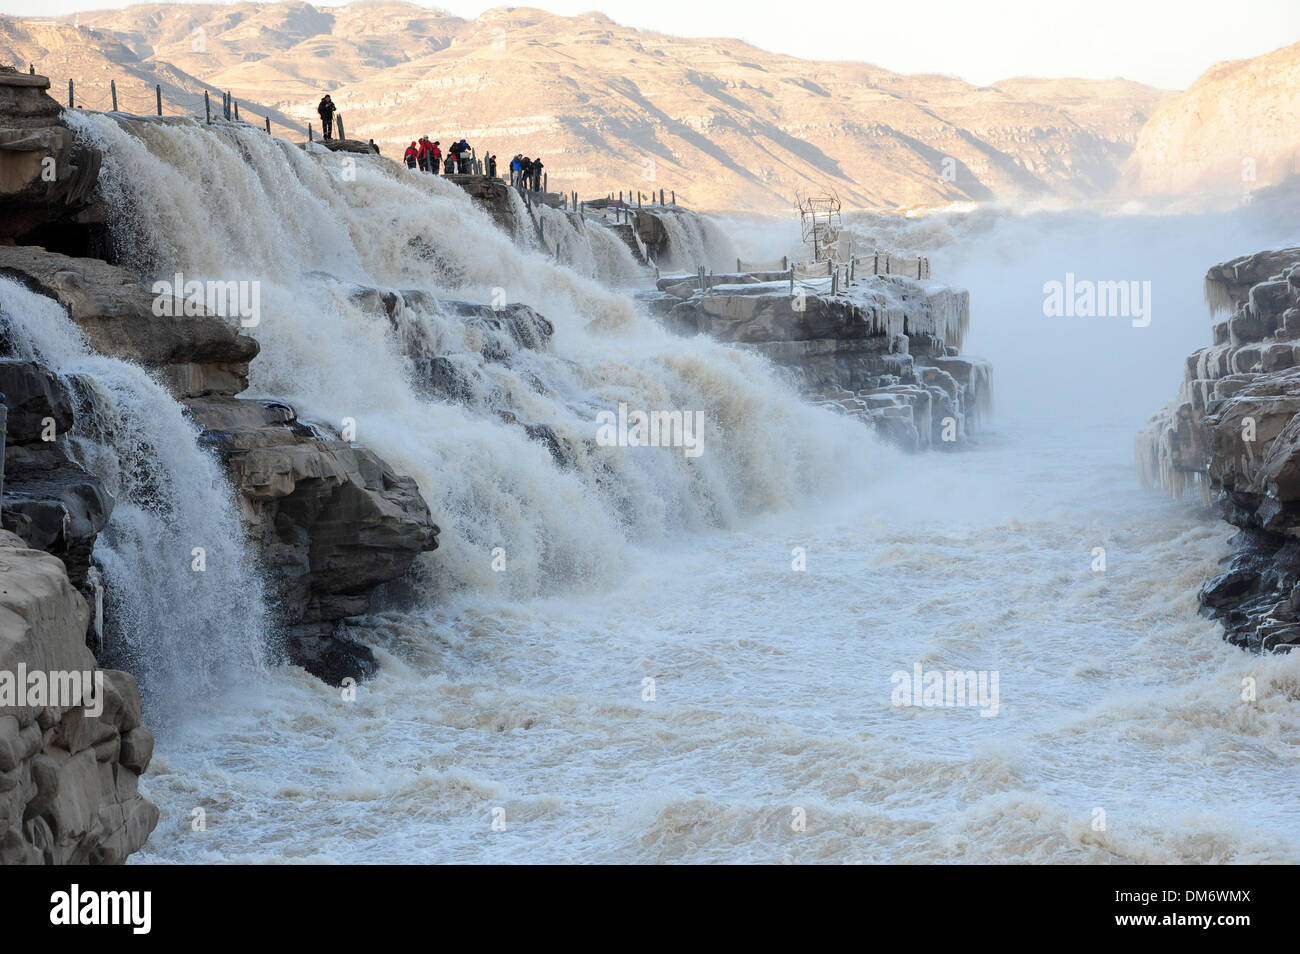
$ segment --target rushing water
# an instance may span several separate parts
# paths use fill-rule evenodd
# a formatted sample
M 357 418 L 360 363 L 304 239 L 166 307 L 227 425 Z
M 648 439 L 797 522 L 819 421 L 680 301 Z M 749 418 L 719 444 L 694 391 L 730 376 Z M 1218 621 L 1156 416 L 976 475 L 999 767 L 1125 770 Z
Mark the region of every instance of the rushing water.
M 127 130 L 90 115 L 77 120 L 107 147 L 105 174 L 138 245 L 141 272 L 261 280 L 264 311 L 253 385 L 324 421 L 356 416 L 361 440 L 417 478 L 443 529 L 443 546 L 425 559 L 432 585 L 423 608 L 373 615 L 352 630 L 376 648 L 383 669 L 351 699 L 292 668 L 250 672 L 238 688 L 193 700 L 187 720 L 164 729 L 144 790 L 164 811 L 141 861 L 1299 861 L 1300 658 L 1245 656 L 1196 613 L 1195 591 L 1225 552 L 1230 529 L 1204 510 L 1139 491 L 1130 457 L 1133 428 L 1174 389 L 1185 353 L 1209 337 L 1199 278 L 1209 263 L 1271 242 L 1281 231 L 1241 216 L 1181 218 L 1054 215 L 850 224 L 931 250 L 935 273 L 972 289 L 971 351 L 993 359 L 999 399 L 993 430 L 966 453 L 904 456 L 876 446 L 858 424 L 804 407 L 755 359 L 707 342 L 673 339 L 589 274 L 622 259 L 566 240 L 565 269 L 507 242 L 448 184 L 366 161 L 340 182 L 338 157 L 307 155 L 255 134 L 179 127 Z M 421 397 L 391 327 L 359 306 L 349 290 L 364 284 L 486 301 L 500 287 L 556 324 L 552 348 L 495 367 L 438 307 L 416 306 L 402 320 L 483 375 L 463 407 Z M 585 447 L 593 411 L 616 400 L 706 411 L 706 451 L 696 463 L 673 451 Z M 1149 328 L 1118 319 L 1060 320 L 1042 316 L 1042 284 L 1069 271 L 1097 279 L 1150 279 L 1156 308 Z M 916 667 L 997 674 L 997 709 L 894 706 L 894 675 Z M 571 440 L 576 463 L 566 468 L 490 410 L 503 398 Z M 509 570 L 493 573 L 488 549 L 505 546 Z M 744 258 L 770 259 L 778 248 L 741 246 Z M 206 810 L 206 831 L 193 831 L 192 809 Z

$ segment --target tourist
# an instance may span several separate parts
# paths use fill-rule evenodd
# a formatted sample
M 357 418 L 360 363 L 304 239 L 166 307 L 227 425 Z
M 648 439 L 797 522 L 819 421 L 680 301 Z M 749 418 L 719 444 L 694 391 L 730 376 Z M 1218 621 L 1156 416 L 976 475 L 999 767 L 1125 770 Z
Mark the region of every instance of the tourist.
M 532 166 L 533 184 L 533 191 L 540 191 L 541 189 L 543 163 L 540 157 L 533 160 Z
M 329 94 L 325 94 L 318 106 L 318 113 L 322 122 L 323 138 L 326 142 L 332 140 L 333 118 L 336 111 L 336 107 Z
M 417 163 L 423 161 L 419 159 L 421 151 L 416 141 L 412 141 L 409 147 L 405 150 L 404 157 L 407 167 L 413 169 L 417 169 Z
M 529 157 L 524 156 L 521 161 L 521 188 L 528 189 L 531 187 L 532 177 L 532 161 Z
M 449 151 L 445 157 L 444 168 L 444 175 L 451 175 L 455 173 L 455 163 L 454 154 Z
M 430 145 L 429 160 L 429 172 L 438 175 L 442 157 L 439 141 L 435 141 Z
M 418 166 L 421 172 L 431 172 L 431 147 L 427 135 L 420 137 L 419 141 L 418 156 Z
M 496 156 L 493 154 L 489 154 L 486 158 L 486 174 L 488 178 L 496 178 L 497 174 L 497 165 Z
M 518 186 L 521 169 L 521 158 L 520 154 L 516 154 L 512 159 L 510 163 L 510 185 L 514 187 Z

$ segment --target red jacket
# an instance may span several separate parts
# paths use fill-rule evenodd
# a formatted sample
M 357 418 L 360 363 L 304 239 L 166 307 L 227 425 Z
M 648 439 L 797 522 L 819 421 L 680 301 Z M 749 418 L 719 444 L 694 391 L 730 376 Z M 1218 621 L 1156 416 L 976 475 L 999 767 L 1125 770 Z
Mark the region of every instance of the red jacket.
M 419 148 L 418 155 L 419 158 L 423 159 L 428 156 L 431 149 L 431 144 L 426 141 L 421 141 Z
M 442 155 L 441 149 L 435 145 L 431 147 L 432 158 L 436 161 L 441 159 Z
M 408 160 L 414 158 L 418 158 L 421 151 L 414 146 L 408 146 L 404 154 L 404 159 Z

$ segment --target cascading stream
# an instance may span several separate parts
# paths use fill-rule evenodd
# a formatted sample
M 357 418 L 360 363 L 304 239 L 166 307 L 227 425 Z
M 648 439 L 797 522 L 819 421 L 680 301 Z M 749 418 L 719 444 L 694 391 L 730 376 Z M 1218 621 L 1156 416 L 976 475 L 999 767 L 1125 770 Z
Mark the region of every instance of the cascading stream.
M 268 620 L 259 565 L 246 547 L 231 488 L 217 461 L 198 444 L 198 430 L 167 390 L 137 366 L 92 352 L 61 304 L 0 277 L 0 319 L 20 358 L 41 364 L 59 375 L 76 399 L 74 432 L 62 438 L 70 456 L 102 480 L 115 500 L 110 522 L 98 539 L 93 553 L 105 579 L 104 663 L 136 674 L 156 725 L 203 692 L 261 666 L 268 644 Z
M 674 532 L 734 523 L 741 516 L 805 499 L 869 471 L 870 442 L 859 426 L 802 404 L 759 358 L 705 340 L 673 338 L 629 299 L 512 242 L 455 185 L 375 159 L 302 149 L 249 128 L 177 122 L 157 124 L 75 113 L 68 121 L 105 151 L 101 185 L 115 212 L 115 244 L 145 277 L 260 282 L 261 320 L 250 332 L 263 347 L 252 367 L 252 392 L 288 400 L 306 417 L 338 425 L 343 418 L 355 419 L 358 439 L 416 478 L 442 529 L 439 552 L 428 557 L 436 589 L 496 590 L 525 597 L 566 583 L 608 583 L 626 566 L 628 542 L 656 540 Z M 623 402 L 633 409 L 704 412 L 704 454 L 693 460 L 677 449 L 602 447 L 596 444 L 596 414 Z M 430 398 L 393 322 L 358 293 L 365 288 L 410 290 L 398 325 L 418 325 L 438 356 L 477 371 L 468 400 L 452 402 Z M 454 298 L 500 306 L 517 301 L 532 306 L 555 326 L 550 347 L 491 357 L 480 332 L 439 302 Z M 565 465 L 520 424 L 550 426 L 568 449 Z M 504 547 L 510 572 L 492 572 L 490 552 Z M 594 245 L 588 253 L 599 263 L 607 253 Z

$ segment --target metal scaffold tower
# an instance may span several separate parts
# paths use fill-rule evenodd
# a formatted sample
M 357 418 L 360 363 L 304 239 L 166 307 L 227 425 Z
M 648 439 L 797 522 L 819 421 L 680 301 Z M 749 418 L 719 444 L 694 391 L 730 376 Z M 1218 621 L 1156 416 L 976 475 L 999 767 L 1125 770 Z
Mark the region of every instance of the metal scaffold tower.
M 797 194 L 797 201 L 801 216 L 802 238 L 812 251 L 812 262 L 828 261 L 835 257 L 840 228 L 841 201 L 834 191 L 812 195 Z

